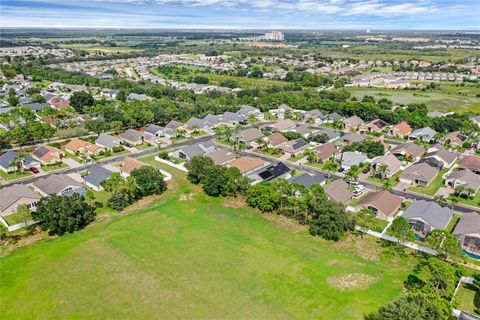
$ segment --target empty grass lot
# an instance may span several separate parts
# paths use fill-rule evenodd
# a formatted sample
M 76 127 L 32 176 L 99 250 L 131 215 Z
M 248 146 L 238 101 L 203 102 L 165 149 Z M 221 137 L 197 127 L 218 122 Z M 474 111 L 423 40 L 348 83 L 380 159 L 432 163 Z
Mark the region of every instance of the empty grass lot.
M 18 249 L 12 254 L 1 259 L 0 299 L 3 319 L 97 318 L 149 319 L 154 318 L 208 319 L 284 319 L 288 318 L 311 319 L 362 319 L 364 313 L 373 311 L 401 294 L 404 281 L 416 262 L 414 257 L 392 257 L 383 255 L 381 246 L 371 237 L 350 236 L 337 243 L 312 237 L 303 229 L 284 223 L 268 221 L 257 212 L 242 205 L 241 201 L 208 198 L 195 186 L 186 181 L 185 174 L 173 168 L 157 165 L 175 175 L 168 192 L 156 198 L 152 207 L 98 222 L 79 232 L 38 242 L 28 247 Z M 148 163 L 153 161 L 147 157 L 142 160 Z

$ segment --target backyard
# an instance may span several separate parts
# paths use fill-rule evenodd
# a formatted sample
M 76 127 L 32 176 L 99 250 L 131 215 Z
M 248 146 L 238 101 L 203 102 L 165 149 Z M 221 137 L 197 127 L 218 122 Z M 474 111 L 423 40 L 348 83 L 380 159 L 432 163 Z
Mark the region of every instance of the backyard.
M 469 284 L 463 283 L 460 287 L 456 295 L 455 296 L 454 303 L 459 310 L 469 313 L 473 315 L 480 316 L 480 297 L 478 293 L 478 288 L 473 285 Z
M 45 318 L 278 318 L 362 319 L 364 314 L 372 311 L 402 294 L 404 281 L 417 261 L 411 256 L 394 257 L 385 255 L 381 246 L 374 238 L 351 235 L 336 243 L 310 236 L 304 229 L 271 215 L 269 221 L 256 211 L 247 207 L 238 199 L 209 198 L 198 187 L 186 181 L 184 173 L 146 157 L 141 160 L 159 167 L 173 174 L 174 178 L 165 194 L 147 199 L 153 207 L 142 209 L 140 203 L 127 210 L 131 214 L 120 214 L 96 223 L 77 233 L 40 241 L 30 246 L 18 249 L 1 260 L 0 269 L 2 275 L 0 282 L 2 314 L 6 319 Z

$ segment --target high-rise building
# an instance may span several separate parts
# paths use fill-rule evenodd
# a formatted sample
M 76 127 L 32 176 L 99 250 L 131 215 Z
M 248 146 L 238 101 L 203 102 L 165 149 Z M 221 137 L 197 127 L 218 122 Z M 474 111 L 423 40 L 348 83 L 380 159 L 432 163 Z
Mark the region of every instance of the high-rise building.
M 282 32 L 278 31 L 273 31 L 265 33 L 264 38 L 265 40 L 276 41 L 283 41 L 285 40 L 284 35 Z

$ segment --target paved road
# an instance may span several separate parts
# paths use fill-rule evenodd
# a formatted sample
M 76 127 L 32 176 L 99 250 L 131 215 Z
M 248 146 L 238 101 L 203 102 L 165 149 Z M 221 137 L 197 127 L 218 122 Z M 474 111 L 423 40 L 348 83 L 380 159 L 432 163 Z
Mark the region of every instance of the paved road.
M 407 199 L 416 200 L 426 200 L 431 201 L 434 199 L 430 196 L 414 193 L 409 191 L 395 190 L 391 190 L 392 193 L 403 197 Z M 330 172 L 328 172 L 315 167 L 300 165 L 295 164 L 290 162 L 286 162 L 287 166 L 294 169 L 314 174 L 319 173 L 324 173 L 333 174 Z M 243 155 L 247 155 L 253 157 L 259 158 L 266 161 L 278 161 L 278 159 L 265 155 L 247 151 L 239 151 L 236 153 Z M 458 212 L 462 213 L 474 211 L 480 213 L 480 208 L 472 208 L 457 204 L 453 209 Z M 380 188 L 383 187 L 379 185 L 367 180 L 361 180 L 359 181 L 367 187 L 373 189 Z M 343 179 L 343 175 L 338 173 L 334 173 L 333 176 Z

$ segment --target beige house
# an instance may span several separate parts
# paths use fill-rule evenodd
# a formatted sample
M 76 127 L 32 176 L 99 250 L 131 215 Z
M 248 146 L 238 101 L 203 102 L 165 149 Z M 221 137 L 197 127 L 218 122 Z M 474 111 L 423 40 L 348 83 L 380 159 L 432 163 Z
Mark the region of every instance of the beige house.
M 23 184 L 14 184 L 14 185 L 0 189 L 0 216 L 6 216 L 15 213 L 20 205 L 27 205 L 31 211 L 35 211 L 37 202 L 40 200 L 41 196 Z
M 362 198 L 357 206 L 357 209 L 369 209 L 376 213 L 376 217 L 383 220 L 392 221 L 396 213 L 400 208 L 403 198 L 400 197 L 389 192 L 389 191 L 384 190 L 377 192 L 371 192 Z
M 104 148 L 89 142 L 75 138 L 74 138 L 65 146 L 65 150 L 73 154 L 77 154 L 98 155 L 100 152 L 104 151 Z

